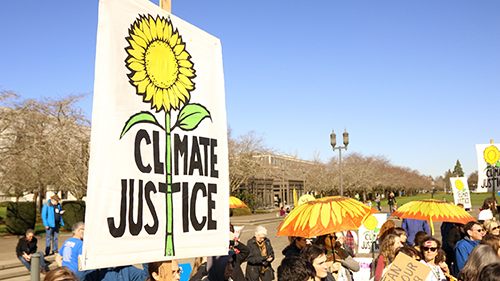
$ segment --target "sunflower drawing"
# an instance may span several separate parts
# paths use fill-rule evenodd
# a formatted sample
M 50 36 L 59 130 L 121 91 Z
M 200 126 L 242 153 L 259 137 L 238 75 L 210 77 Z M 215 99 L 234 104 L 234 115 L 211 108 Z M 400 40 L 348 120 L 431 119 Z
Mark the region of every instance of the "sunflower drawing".
M 150 102 L 152 107 L 158 112 L 162 110 L 169 111 L 172 109 L 177 110 L 183 104 L 187 103 L 190 98 L 190 92 L 195 89 L 195 85 L 192 79 L 196 77 L 194 67 L 190 54 L 186 51 L 186 47 L 177 29 L 174 30 L 171 22 L 167 19 L 158 17 L 155 19 L 151 16 L 141 16 L 131 27 L 127 40 L 130 45 L 126 50 L 129 55 L 126 61 L 126 66 L 131 72 L 129 75 L 130 83 L 137 88 L 137 94 L 143 95 L 143 102 Z
M 175 256 L 173 229 L 172 175 L 171 146 L 171 131 L 177 128 L 187 131 L 195 130 L 204 118 L 211 118 L 210 112 L 202 105 L 194 103 L 190 104 L 191 93 L 196 89 L 193 80 L 196 76 L 192 58 L 187 49 L 178 30 L 174 28 L 169 18 L 140 15 L 129 28 L 129 35 L 126 39 L 128 46 L 124 49 L 128 55 L 125 61 L 127 68 L 131 71 L 128 75 L 130 84 L 135 87 L 137 95 L 141 95 L 144 103 L 149 103 L 156 113 L 165 111 L 165 121 L 163 126 L 159 123 L 154 114 L 148 111 L 142 111 L 131 116 L 125 123 L 120 135 L 120 139 L 135 125 L 143 123 L 155 125 L 165 131 L 166 148 L 165 153 L 165 171 L 167 188 L 166 197 L 166 217 L 165 256 Z M 171 125 L 171 110 L 179 110 L 176 123 Z
M 500 152 L 496 146 L 494 145 L 489 145 L 483 152 L 484 160 L 489 164 L 493 166 L 494 165 L 500 160 Z

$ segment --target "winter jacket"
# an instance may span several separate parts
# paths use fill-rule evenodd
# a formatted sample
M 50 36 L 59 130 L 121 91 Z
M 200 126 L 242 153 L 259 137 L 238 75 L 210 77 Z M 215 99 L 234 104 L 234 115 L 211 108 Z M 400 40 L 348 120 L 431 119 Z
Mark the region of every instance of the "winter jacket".
M 27 237 L 23 237 L 21 238 L 20 238 L 16 247 L 16 254 L 18 257 L 23 255 L 23 253 L 25 253 L 29 255 L 35 253 L 37 250 L 37 240 L 34 236 L 31 241 L 29 241 L 25 238 Z
M 56 228 L 56 209 L 59 214 L 61 210 L 62 212 L 62 208 L 60 204 L 55 205 L 51 205 L 50 200 L 45 204 L 43 206 L 41 215 L 43 224 L 46 227 Z M 60 219 L 58 227 L 63 226 L 64 226 L 64 222 L 62 216 L 63 215 L 60 215 Z
M 259 280 L 259 275 L 263 281 L 272 280 L 274 279 L 274 271 L 272 268 L 271 264 L 275 257 L 274 252 L 269 239 L 265 238 L 264 242 L 266 246 L 266 250 L 267 252 L 265 257 L 261 255 L 260 247 L 257 244 L 255 237 L 252 238 L 247 241 L 247 246 L 249 250 L 249 255 L 247 260 L 246 275 L 247 280 Z M 266 261 L 267 257 L 272 257 L 272 261 Z
M 480 241 L 474 241 L 467 237 L 465 237 L 465 238 L 458 241 L 455 247 L 456 263 L 456 271 L 454 272 L 460 272 L 464 266 L 467 261 L 468 257 L 474 248 L 478 245 L 479 245 Z

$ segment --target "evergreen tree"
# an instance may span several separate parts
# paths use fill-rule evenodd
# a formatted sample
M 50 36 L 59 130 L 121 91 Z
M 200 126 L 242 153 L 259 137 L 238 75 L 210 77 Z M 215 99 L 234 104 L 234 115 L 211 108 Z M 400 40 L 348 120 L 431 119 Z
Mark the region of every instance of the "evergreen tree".
M 453 175 L 456 177 L 463 177 L 464 175 L 464 174 L 461 164 L 459 160 L 457 160 L 453 171 Z

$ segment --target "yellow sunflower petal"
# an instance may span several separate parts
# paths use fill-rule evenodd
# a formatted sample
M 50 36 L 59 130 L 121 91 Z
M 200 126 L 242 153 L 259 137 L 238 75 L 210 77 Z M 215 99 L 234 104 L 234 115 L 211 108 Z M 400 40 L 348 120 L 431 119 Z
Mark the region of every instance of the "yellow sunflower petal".
M 148 83 L 146 89 L 146 95 L 145 100 L 147 101 L 151 101 L 154 96 L 155 92 L 156 92 L 156 88 L 152 83 Z
M 190 78 L 195 76 L 194 71 L 194 69 L 182 67 L 179 68 L 180 73 L 181 73 L 187 77 L 191 77 Z
M 129 68 L 132 70 L 137 71 L 141 71 L 145 70 L 145 67 L 143 63 L 135 62 L 128 64 Z
M 150 28 L 148 23 L 147 20 L 144 20 L 140 22 L 140 30 L 142 31 L 146 38 L 147 42 L 151 42 L 153 38 L 151 34 Z
M 146 45 L 152 40 L 142 31 L 141 27 L 141 24 L 137 24 L 133 29 L 134 35 L 143 40 L 146 44 Z
M 153 40 L 158 38 L 157 26 L 156 22 L 154 18 L 150 16 L 148 19 L 150 31 L 152 36 Z
M 193 63 L 191 61 L 184 59 L 180 60 L 178 60 L 178 64 L 182 67 L 188 68 L 192 68 L 193 67 Z
M 142 94 L 144 94 L 146 91 L 147 86 L 149 85 L 148 81 L 144 81 L 144 80 L 140 82 L 139 82 L 137 86 L 137 93 Z M 150 100 L 149 98 L 148 101 Z
M 182 52 L 182 53 L 177 56 L 176 55 L 177 60 L 187 60 L 191 57 L 190 56 L 187 52 Z
M 146 43 L 145 39 L 144 39 L 140 36 L 135 34 L 131 34 L 131 37 L 132 41 L 133 41 L 144 49 L 147 47 L 147 43 Z
M 127 48 L 127 53 L 131 55 L 133 57 L 139 60 L 143 60 L 144 58 L 144 53 L 143 51 L 131 48 Z
M 171 47 L 174 48 L 177 43 L 177 40 L 179 35 L 177 31 L 175 31 L 170 38 L 168 42 Z
M 192 81 L 187 77 L 184 74 L 180 73 L 179 73 L 177 77 L 178 77 L 178 80 L 182 83 L 187 86 L 193 85 Z
M 167 23 L 164 27 L 163 33 L 164 37 L 164 38 L 168 43 L 168 41 L 170 38 L 172 34 L 172 26 L 170 22 L 167 22 Z
M 320 219 L 321 217 L 321 223 L 324 228 L 328 227 L 330 220 L 331 211 L 330 204 L 323 204 L 323 206 L 321 212 Z
M 180 55 L 185 49 L 185 45 L 183 44 L 178 44 L 173 47 L 173 50 L 176 56 Z
M 141 81 L 145 79 L 146 77 L 146 72 L 144 71 L 139 71 L 135 72 L 133 76 L 130 79 L 133 81 Z
M 183 83 L 176 83 L 173 85 L 176 90 L 183 96 L 187 99 L 191 96 L 190 95 L 189 93 L 182 84 Z

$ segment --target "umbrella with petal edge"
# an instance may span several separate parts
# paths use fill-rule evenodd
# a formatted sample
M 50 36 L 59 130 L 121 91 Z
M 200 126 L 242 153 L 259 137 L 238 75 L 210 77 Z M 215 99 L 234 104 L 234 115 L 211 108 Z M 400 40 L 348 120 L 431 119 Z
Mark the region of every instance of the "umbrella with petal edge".
M 353 230 L 358 229 L 364 220 L 371 214 L 378 211 L 369 207 L 356 200 L 340 196 L 333 196 L 331 197 L 326 197 L 307 202 L 298 206 L 289 213 L 278 227 L 278 236 L 298 236 L 306 238 L 323 235 L 346 230 Z
M 444 222 L 451 222 L 465 224 L 476 219 L 462 208 L 451 203 L 439 200 L 429 199 L 425 199 L 423 200 L 417 200 L 406 203 L 393 212 L 392 215 L 401 218 L 407 218 L 425 220 L 429 221 L 431 228 L 432 235 L 434 235 L 434 231 L 433 222 L 437 221 Z
M 229 201 L 229 208 L 233 209 L 240 208 L 248 208 L 248 206 L 242 201 L 238 198 L 233 196 L 230 196 Z

